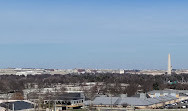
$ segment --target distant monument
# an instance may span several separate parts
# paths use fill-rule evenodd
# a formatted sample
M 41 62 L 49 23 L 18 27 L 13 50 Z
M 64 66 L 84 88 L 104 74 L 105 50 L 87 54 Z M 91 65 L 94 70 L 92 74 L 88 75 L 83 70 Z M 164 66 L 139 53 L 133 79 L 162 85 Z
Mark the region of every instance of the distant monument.
M 167 74 L 170 75 L 171 75 L 172 71 L 171 61 L 171 57 L 169 53 L 168 56 L 168 67 Z

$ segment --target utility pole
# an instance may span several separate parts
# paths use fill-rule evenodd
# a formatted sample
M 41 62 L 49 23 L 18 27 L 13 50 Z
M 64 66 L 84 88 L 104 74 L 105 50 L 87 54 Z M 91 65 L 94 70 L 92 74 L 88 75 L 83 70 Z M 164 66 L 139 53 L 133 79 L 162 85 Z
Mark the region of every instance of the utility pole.
M 111 103 L 111 111 L 112 111 L 112 94 L 110 94 L 111 98 L 110 97 Z
M 14 102 L 12 105 L 12 111 L 14 111 Z
M 48 104 L 49 111 L 51 108 L 50 107 L 50 103 L 51 103 L 49 99 Z
M 54 111 L 56 111 L 56 101 L 55 99 Z
M 8 102 L 8 91 L 6 95 L 7 97 L 6 101 Z M 6 110 L 8 111 L 9 107 L 7 106 L 10 104 L 7 104 Z

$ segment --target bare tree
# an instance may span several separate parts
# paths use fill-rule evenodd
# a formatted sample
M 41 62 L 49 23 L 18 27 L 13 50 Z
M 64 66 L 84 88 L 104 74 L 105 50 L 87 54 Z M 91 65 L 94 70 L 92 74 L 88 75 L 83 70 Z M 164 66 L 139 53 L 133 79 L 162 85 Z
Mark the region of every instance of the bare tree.
M 17 92 L 13 94 L 11 98 L 11 99 L 16 100 L 24 100 L 24 97 L 22 93 L 18 92 Z

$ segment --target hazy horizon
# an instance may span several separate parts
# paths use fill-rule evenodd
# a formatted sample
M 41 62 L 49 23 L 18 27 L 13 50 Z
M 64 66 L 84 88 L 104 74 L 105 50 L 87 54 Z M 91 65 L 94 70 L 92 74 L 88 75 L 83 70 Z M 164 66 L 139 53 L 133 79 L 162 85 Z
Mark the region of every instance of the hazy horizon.
M 137 0 L 133 1 L 119 0 L 94 0 L 96 1 L 79 0 L 75 1 L 71 0 L 40 0 L 42 1 L 34 0 L 30 1 L 18 0 L 9 0 L 7 1 L 0 1 L 0 12 L 1 16 L 0 21 L 0 68 L 6 68 L 10 67 L 19 68 L 27 67 L 34 68 L 46 68 L 69 69 L 78 68 L 101 69 L 161 69 L 166 70 L 167 68 L 168 53 L 171 54 L 172 67 L 175 69 L 188 69 L 188 53 L 185 48 L 188 47 L 188 12 L 188 1 L 184 0 L 180 1 L 164 0 L 153 1 L 147 0 Z

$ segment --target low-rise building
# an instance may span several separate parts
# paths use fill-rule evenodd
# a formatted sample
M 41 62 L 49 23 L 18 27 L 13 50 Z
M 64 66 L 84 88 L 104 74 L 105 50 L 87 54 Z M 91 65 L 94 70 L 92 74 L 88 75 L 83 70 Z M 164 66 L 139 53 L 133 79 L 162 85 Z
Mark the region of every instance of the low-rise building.
M 173 96 L 178 98 L 182 96 L 187 96 L 188 94 L 188 90 L 176 90 L 170 89 L 166 89 L 164 90 L 155 90 L 148 92 L 149 96 L 152 97 L 159 97 L 169 95 Z
M 29 101 L 25 100 L 0 100 L 0 106 L 2 110 L 0 110 L 1 111 L 7 111 L 7 110 L 3 110 L 5 109 L 9 109 L 8 110 L 9 111 L 9 110 L 14 111 L 12 110 L 17 111 L 22 111 L 31 110 L 35 110 L 35 106 L 37 106 L 35 104 Z
M 53 106 L 49 104 L 53 104 L 57 110 L 61 110 L 74 109 L 78 109 L 82 107 L 85 100 L 85 97 L 83 93 L 67 93 L 60 95 L 61 96 L 51 98 L 50 100 L 48 99 L 49 100 L 44 100 L 44 104 L 46 107 L 51 106 Z
M 166 104 L 171 104 L 179 101 L 179 99 L 173 96 L 169 95 L 168 95 L 161 97 L 148 98 L 145 94 L 141 94 L 141 96 L 139 97 L 128 97 L 124 96 L 118 97 L 111 97 L 103 96 L 97 97 L 92 101 L 86 101 L 85 104 L 86 106 L 90 106 L 91 105 L 95 107 L 115 107 L 122 108 L 126 105 L 130 106 L 134 106 L 134 108 L 141 109 L 147 109 L 145 108 L 150 109 L 157 108 L 165 105 Z

